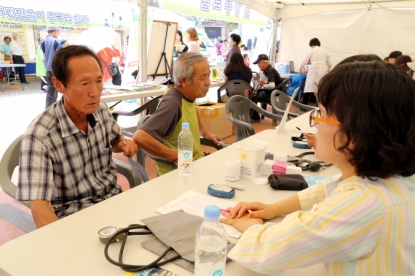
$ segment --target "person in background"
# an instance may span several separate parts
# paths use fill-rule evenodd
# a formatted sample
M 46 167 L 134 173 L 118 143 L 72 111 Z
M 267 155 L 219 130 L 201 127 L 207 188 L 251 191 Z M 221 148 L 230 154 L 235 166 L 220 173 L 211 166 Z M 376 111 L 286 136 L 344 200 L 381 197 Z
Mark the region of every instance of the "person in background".
M 412 58 L 410 56 L 404 55 L 400 55 L 395 61 L 395 65 L 399 66 L 400 67 L 408 74 L 412 77 L 413 75 L 413 71 L 408 67 L 407 63 L 411 63 L 412 62 Z
M 51 24 L 47 26 L 46 30 L 48 34 L 41 44 L 42 50 L 43 50 L 46 70 L 46 80 L 47 84 L 46 99 L 46 109 L 55 102 L 56 102 L 58 94 L 53 82 L 52 81 L 53 74 L 52 71 L 52 63 L 55 53 L 58 49 L 60 42 L 58 38 L 60 32 L 60 28 L 55 25 Z
M 178 136 L 182 129 L 182 122 L 190 122 L 190 128 L 193 138 L 193 156 L 194 160 L 201 159 L 204 155 L 200 147 L 200 135 L 219 146 L 220 137 L 208 131 L 203 122 L 199 113 L 196 108 L 195 98 L 205 97 L 209 89 L 210 83 L 210 68 L 207 59 L 199 53 L 193 52 L 187 52 L 178 57 L 173 68 L 174 72 L 174 85 L 162 98 L 157 109 L 138 131 L 134 134 L 133 139 L 139 147 L 151 154 L 165 158 L 177 164 L 178 158 Z M 156 163 L 158 175 L 162 175 L 176 169 L 177 165 L 173 165 L 157 162 Z
M 240 47 L 241 53 L 243 57 L 245 55 L 243 54 L 248 54 L 248 48 L 244 45 L 246 44 L 242 44 Z
M 69 44 L 67 40 L 61 40 L 61 42 L 59 44 L 58 49 L 69 46 Z
M 233 80 L 242 80 L 250 84 L 252 79 L 252 72 L 250 68 L 244 64 L 244 59 L 243 59 L 241 54 L 239 53 L 234 53 L 231 57 L 228 64 L 226 66 L 224 70 L 224 80 L 225 82 Z
M 309 46 L 312 48 L 307 53 L 300 64 L 300 68 L 301 72 L 305 65 L 310 61 L 311 64 L 308 70 L 307 75 L 303 96 L 303 104 L 308 104 L 310 98 L 316 91 L 315 83 L 318 84 L 323 76 L 330 70 L 332 65 L 331 63 L 330 56 L 324 48 L 320 48 L 321 44 L 317 38 L 310 39 Z
M 229 213 L 222 211 L 224 218 L 220 222 L 232 225 L 244 234 L 228 254 L 229 258 L 260 274 L 280 274 L 282 270 L 324 263 L 328 275 L 415 275 L 415 269 L 415 190 L 415 82 L 402 70 L 396 66 L 382 61 L 348 63 L 337 66 L 321 80 L 317 96 L 320 104 L 320 109 L 310 113 L 310 126 L 315 125 L 317 129 L 315 154 L 318 159 L 337 165 L 341 173 L 318 183 L 284 200 L 270 204 L 257 202 L 237 204 Z M 283 214 L 287 214 L 280 223 L 263 223 L 262 219 L 270 219 Z
M 44 56 L 41 44 L 42 43 L 44 39 L 40 38 L 39 41 L 39 45 L 36 52 L 36 76 L 40 78 L 41 80 L 41 89 L 42 91 L 46 91 L 47 85 L 45 77 L 46 77 L 46 71 L 44 59 Z
M 243 53 L 244 64 L 249 67 L 250 65 L 250 58 L 248 54 L 246 52 L 244 55 Z
M 17 200 L 29 201 L 35 224 L 39 228 L 105 200 L 122 192 L 121 188 L 117 183 L 117 169 L 112 157 L 112 152 L 123 152 L 124 156 L 131 157 L 137 153 L 137 146 L 133 141 L 122 136 L 120 128 L 112 116 L 106 104 L 100 101 L 101 94 L 103 89 L 102 78 L 102 73 L 98 57 L 86 46 L 72 45 L 58 50 L 52 62 L 53 81 L 56 88 L 62 94 L 62 98 L 41 113 L 38 117 L 33 120 L 23 135 L 19 164 L 19 177 L 16 195 Z
M 388 58 L 388 62 L 394 64 L 395 64 L 395 61 L 398 57 L 402 55 L 402 52 L 400 51 L 393 51 L 389 54 Z
M 116 66 L 117 72 L 115 75 L 111 75 L 107 67 L 113 65 L 113 58 L 115 57 L 119 57 L 120 55 L 120 51 L 114 46 L 112 46 L 112 48 L 107 47 L 101 50 L 97 53 L 97 55 L 100 61 L 102 70 L 102 81 L 105 85 L 106 82 L 110 80 L 113 85 L 121 85 L 122 81 L 121 74 L 118 66 Z
M 191 52 L 195 52 L 200 53 L 199 37 L 198 36 L 196 29 L 192 27 L 189 27 L 186 32 L 186 39 L 188 43 L 189 50 L 187 51 Z
M 5 36 L 4 39 L 4 41 L 5 43 L 1 45 L 0 51 L 4 56 L 4 61 L 9 61 L 11 60 L 10 53 L 10 46 L 11 38 L 9 36 Z
M 179 30 L 178 29 L 176 35 L 175 40 L 174 57 L 176 57 L 180 56 L 181 53 L 187 52 L 189 48 L 188 47 L 185 43 L 184 45 L 183 39 L 182 32 Z
M 226 58 L 229 51 L 229 45 L 227 40 L 224 40 L 221 46 L 220 50 L 220 54 L 222 58 L 222 59 L 224 62 Z
M 224 40 L 219 40 L 219 42 L 216 46 L 217 51 L 217 55 L 220 56 L 221 54 L 221 48 L 223 41 Z
M 413 78 L 414 78 L 413 74 L 414 76 L 415 66 L 415 62 L 408 62 L 407 65 L 412 71 L 411 73 Z
M 23 64 L 24 66 L 25 62 L 23 56 L 23 52 L 20 43 L 20 39 L 18 34 L 14 32 L 13 34 L 12 32 L 12 40 L 9 45 L 10 45 L 10 49 L 11 63 L 16 64 Z M 26 84 L 30 84 L 30 82 L 27 82 L 25 74 L 25 67 L 15 67 L 15 72 L 19 74 L 19 77 L 21 84 L 26 85 Z
M 241 37 L 239 35 L 235 34 L 231 34 L 229 40 L 230 48 L 227 54 L 226 59 L 226 64 L 228 64 L 232 55 L 235 53 L 241 53 L 241 50 L 238 45 L 241 41 Z

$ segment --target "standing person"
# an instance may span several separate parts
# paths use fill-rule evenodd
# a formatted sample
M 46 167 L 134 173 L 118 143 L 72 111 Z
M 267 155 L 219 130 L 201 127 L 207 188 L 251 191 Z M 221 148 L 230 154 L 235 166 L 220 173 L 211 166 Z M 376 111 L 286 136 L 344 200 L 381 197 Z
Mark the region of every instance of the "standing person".
M 25 62 L 23 56 L 23 52 L 20 43 L 20 39 L 17 33 L 13 32 L 12 35 L 13 40 L 10 43 L 10 49 L 11 63 L 16 64 L 23 64 L 24 66 Z M 31 83 L 26 81 L 25 71 L 25 67 L 15 67 L 15 72 L 18 72 L 21 84 L 29 84 Z
M 5 36 L 4 38 L 4 42 L 6 42 L 1 46 L 0 51 L 4 56 L 4 61 L 9 61 L 11 60 L 10 53 L 10 46 L 11 38 L 9 36 Z
M 46 108 L 53 104 L 57 99 L 57 91 L 52 80 L 53 75 L 52 70 L 52 64 L 53 58 L 61 42 L 58 38 L 60 32 L 60 28 L 55 25 L 51 24 L 47 26 L 47 32 L 48 34 L 44 40 L 41 44 L 44 55 L 46 71 L 46 80 L 47 84 L 46 99 Z
M 223 41 L 224 40 L 219 40 L 219 42 L 216 46 L 217 51 L 217 55 L 220 56 L 221 54 L 221 48 Z
M 229 213 L 221 212 L 226 218 L 220 222 L 231 224 L 244 234 L 228 254 L 229 258 L 261 274 L 279 274 L 284 270 L 324 263 L 328 275 L 415 275 L 415 153 L 415 82 L 397 66 L 380 61 L 347 63 L 336 67 L 320 81 L 318 97 L 320 108 L 310 113 L 310 126 L 317 127 L 315 154 L 321 160 L 337 165 L 341 173 L 274 204 L 252 203 L 239 203 Z M 268 219 L 287 213 L 281 223 L 262 223 L 262 219 Z
M 47 87 L 47 85 L 45 81 L 46 73 L 46 71 L 44 59 L 44 55 L 41 44 L 42 43 L 44 39 L 40 38 L 39 40 L 39 44 L 38 48 L 36 52 L 36 76 L 41 78 L 41 90 L 45 92 L 45 88 L 43 87 Z
M 238 45 L 241 41 L 241 37 L 239 35 L 235 34 L 231 34 L 229 40 L 230 48 L 226 56 L 226 63 L 227 65 L 230 61 L 231 57 L 234 53 L 241 53 L 241 50 Z
M 186 34 L 186 38 L 189 45 L 188 46 L 189 48 L 189 52 L 195 52 L 200 53 L 199 37 L 198 36 L 196 29 L 192 27 L 191 27 L 187 29 Z
M 181 56 L 179 55 L 181 54 L 188 51 L 189 49 L 187 45 L 185 43 L 184 45 L 182 33 L 180 30 L 177 30 L 176 36 L 175 39 L 175 53 L 174 51 L 175 57 Z
M 324 75 L 330 70 L 332 65 L 330 59 L 330 57 L 326 50 L 322 48 L 320 48 L 321 44 L 317 38 L 310 39 L 309 45 L 311 49 L 305 56 L 303 60 L 300 65 L 300 69 L 301 71 L 310 60 L 311 64 L 307 74 L 303 97 L 303 104 L 308 104 L 310 98 L 313 94 L 311 93 L 317 93 L 316 88 L 314 83 L 318 84 Z
M 122 192 L 121 188 L 117 183 L 117 169 L 112 157 L 112 152 L 122 152 L 127 157 L 135 156 L 138 148 L 133 141 L 122 136 L 120 128 L 112 116 L 106 104 L 100 101 L 103 86 L 101 69 L 98 57 L 86 46 L 73 45 L 61 49 L 57 52 L 52 64 L 53 76 L 53 82 L 62 95 L 61 99 L 42 112 L 38 117 L 33 120 L 23 136 L 20 154 L 19 178 L 16 196 L 18 200 L 30 201 L 31 210 L 35 223 L 38 228 L 70 215 L 105 200 Z
M 229 50 L 229 45 L 228 40 L 224 40 L 220 49 L 220 53 L 223 61 L 225 61 L 226 58 Z
M 119 57 L 120 55 L 120 51 L 113 46 L 112 47 L 112 48 L 107 47 L 101 50 L 97 53 L 98 58 L 99 57 L 102 69 L 102 82 L 104 83 L 110 80 L 111 80 L 112 84 L 115 85 L 121 85 L 122 81 L 120 72 L 118 66 L 116 66 L 117 72 L 115 75 L 111 75 L 111 74 L 108 69 L 109 66 L 112 66 L 113 57 Z

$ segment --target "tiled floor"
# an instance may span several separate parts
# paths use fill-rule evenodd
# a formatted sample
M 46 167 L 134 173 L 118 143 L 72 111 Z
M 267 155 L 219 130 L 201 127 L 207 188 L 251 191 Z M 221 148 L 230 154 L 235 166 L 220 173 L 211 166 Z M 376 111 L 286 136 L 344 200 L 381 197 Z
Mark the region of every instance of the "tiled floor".
M 23 90 L 18 85 L 11 85 L 5 88 L 5 92 L 0 92 L 0 158 L 12 141 L 24 132 L 29 124 L 38 114 L 44 110 L 46 94 L 40 90 L 40 79 L 34 77 L 28 76 L 29 85 L 25 85 Z M 0 219 L 0 245 L 8 241 L 24 234 L 21 230 L 8 224 Z M 15 202 L 0 190 L 0 204 L 10 204 L 29 213 L 29 209 Z M 253 123 L 256 133 L 266 129 L 272 128 L 271 120 L 265 119 L 258 123 Z M 146 163 L 146 170 L 151 178 L 156 178 L 155 164 L 151 159 L 147 158 Z M 128 111 L 137 108 L 137 103 L 125 103 L 117 106 L 118 109 Z M 136 125 L 136 121 L 129 119 L 124 120 L 119 120 L 119 124 L 123 127 L 127 127 Z M 212 89 L 202 101 L 211 100 L 215 101 L 217 89 Z M 128 189 L 128 184 L 125 178 L 121 176 L 118 181 L 122 186 L 124 190 Z M 121 154 L 114 154 L 114 157 L 128 163 L 125 157 Z M 234 135 L 225 139 L 224 141 L 230 143 L 236 140 Z M 210 152 L 213 148 L 202 148 L 206 152 Z

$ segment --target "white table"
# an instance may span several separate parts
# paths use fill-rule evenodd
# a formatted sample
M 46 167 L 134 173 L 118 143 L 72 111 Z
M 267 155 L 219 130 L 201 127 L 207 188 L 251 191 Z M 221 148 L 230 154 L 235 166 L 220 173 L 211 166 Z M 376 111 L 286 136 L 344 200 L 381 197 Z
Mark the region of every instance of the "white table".
M 209 87 L 211 88 L 215 87 L 219 87 L 223 85 L 224 84 L 226 83 L 223 81 L 221 81 L 211 80 L 211 83 Z
M 193 174 L 189 176 L 179 176 L 176 170 L 82 211 L 11 241 L 0 247 L 0 268 L 12 275 L 123 275 L 123 270 L 109 263 L 104 256 L 104 245 L 98 240 L 97 231 L 103 227 L 110 226 L 124 227 L 134 223 L 139 223 L 140 219 L 157 215 L 155 209 L 182 195 L 185 191 L 190 190 L 207 194 L 207 186 L 211 183 L 227 183 L 224 179 L 224 166 L 225 160 L 232 158 L 234 148 L 228 147 L 199 160 L 193 163 Z M 275 130 L 267 130 L 246 139 L 257 139 L 269 141 L 268 151 L 284 150 L 291 155 L 296 155 L 304 151 L 293 148 L 289 139 L 293 135 L 298 136 L 299 132 L 295 127 L 296 125 L 305 131 L 312 131 L 308 126 L 308 116 L 306 115 L 286 123 L 286 133 L 277 135 Z M 242 179 L 235 183 L 246 186 L 244 191 L 237 191 L 233 201 L 260 201 L 268 203 L 274 202 L 290 196 L 296 192 L 272 190 L 269 186 L 258 186 L 248 179 Z M 145 264 L 154 260 L 156 256 L 152 253 L 142 248 L 140 242 L 149 237 L 129 237 L 124 254 L 124 262 L 131 264 Z M 285 276 L 304 275 L 327 275 L 322 263 L 305 268 L 289 270 L 284 273 Z M 226 275 L 259 275 L 232 261 L 227 263 Z M 194 275 L 188 271 L 174 264 L 168 264 L 163 267 L 182 276 Z M 338 168 L 333 166 L 317 174 L 329 176 L 339 172 Z M 118 256 L 119 244 L 115 244 L 110 247 L 110 254 L 115 260 Z
M 22 67 L 26 67 L 26 65 L 24 64 L 18 64 L 4 63 L 0 63 L 0 68 L 7 68 Z M 9 83 L 9 77 L 8 79 L 9 73 L 8 69 L 7 83 L 6 84 L 2 86 L 2 92 L 4 92 L 4 88 L 9 85 L 13 84 L 17 84 L 17 85 L 21 86 L 22 90 L 24 90 L 24 86 L 16 82 L 16 79 L 13 80 L 15 81 L 10 81 Z
M 155 96 L 163 95 L 165 92 L 167 88 L 167 86 L 162 85 L 160 89 L 151 90 L 137 91 L 122 91 L 121 93 L 111 94 L 102 95 L 101 97 L 101 101 L 106 102 L 113 102 L 132 99 L 145 98 Z

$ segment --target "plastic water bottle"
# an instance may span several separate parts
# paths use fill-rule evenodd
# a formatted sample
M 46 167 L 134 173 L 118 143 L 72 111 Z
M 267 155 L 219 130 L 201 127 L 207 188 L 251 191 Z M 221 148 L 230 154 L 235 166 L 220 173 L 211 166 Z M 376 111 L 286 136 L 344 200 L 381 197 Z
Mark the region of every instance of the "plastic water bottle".
M 274 154 L 274 158 L 275 162 L 273 165 L 273 174 L 278 175 L 285 175 L 287 171 L 287 167 L 288 165 L 287 160 L 288 158 L 287 153 L 283 152 L 277 152 L 275 153 Z
M 182 130 L 179 135 L 178 138 L 178 168 L 179 174 L 184 175 L 190 175 L 192 172 L 193 150 L 193 138 L 191 133 L 189 129 L 190 127 L 189 123 L 183 121 L 182 126 Z
M 219 222 L 220 215 L 220 211 L 219 207 L 213 205 L 205 206 L 204 215 L 204 221 L 198 229 L 196 234 L 195 257 L 195 276 L 224 276 L 225 272 L 227 249 L 227 239 L 225 231 L 223 227 Z

